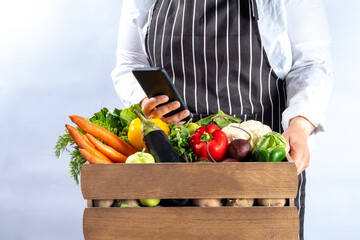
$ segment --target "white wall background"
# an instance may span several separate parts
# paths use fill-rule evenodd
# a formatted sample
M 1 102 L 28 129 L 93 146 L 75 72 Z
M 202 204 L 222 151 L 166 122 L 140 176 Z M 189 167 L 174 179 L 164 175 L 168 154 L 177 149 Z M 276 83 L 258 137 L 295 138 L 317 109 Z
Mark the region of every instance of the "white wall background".
M 64 124 L 70 122 L 67 116 L 73 114 L 89 116 L 103 107 L 111 109 L 122 106 L 113 88 L 110 73 L 115 63 L 115 55 L 118 22 L 121 10 L 121 1 L 105 0 L 50 1 L 46 0 L 9 0 L 0 2 L 0 239 L 9 240 L 34 239 L 38 240 L 83 239 L 82 230 L 82 216 L 86 203 L 82 197 L 80 189 L 69 176 L 68 157 L 55 158 L 53 148 L 59 135 L 64 134 Z M 327 113 L 328 131 L 317 136 L 318 148 L 313 154 L 311 165 L 308 171 L 306 221 L 305 230 L 306 239 L 360 239 L 360 212 L 359 137 L 360 131 L 359 94 L 360 84 L 358 73 L 360 62 L 360 32 L 359 23 L 360 1 L 345 1 L 325 0 L 329 23 L 333 41 L 333 58 L 336 80 L 333 93 Z

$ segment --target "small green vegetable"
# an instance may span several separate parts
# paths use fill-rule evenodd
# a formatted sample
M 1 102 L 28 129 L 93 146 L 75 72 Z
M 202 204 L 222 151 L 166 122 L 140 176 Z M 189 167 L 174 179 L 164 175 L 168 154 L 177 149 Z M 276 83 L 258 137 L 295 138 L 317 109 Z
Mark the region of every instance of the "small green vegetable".
M 282 135 L 278 133 L 273 131 L 273 132 L 268 133 L 261 137 L 261 138 L 255 147 L 253 151 L 253 157 L 254 161 L 261 162 L 279 162 L 283 161 L 286 155 L 286 150 L 287 145 L 286 141 Z

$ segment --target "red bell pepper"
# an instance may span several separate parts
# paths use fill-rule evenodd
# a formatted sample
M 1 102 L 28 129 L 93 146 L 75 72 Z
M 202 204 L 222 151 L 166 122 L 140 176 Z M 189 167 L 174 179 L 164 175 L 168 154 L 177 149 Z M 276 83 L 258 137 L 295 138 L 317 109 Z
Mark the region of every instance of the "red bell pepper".
M 197 157 L 204 157 L 210 159 L 212 158 L 213 160 L 218 161 L 222 160 L 225 156 L 227 151 L 228 140 L 226 135 L 218 126 L 214 124 L 209 124 L 211 125 L 201 127 L 197 129 L 190 139 L 190 146 L 193 151 Z

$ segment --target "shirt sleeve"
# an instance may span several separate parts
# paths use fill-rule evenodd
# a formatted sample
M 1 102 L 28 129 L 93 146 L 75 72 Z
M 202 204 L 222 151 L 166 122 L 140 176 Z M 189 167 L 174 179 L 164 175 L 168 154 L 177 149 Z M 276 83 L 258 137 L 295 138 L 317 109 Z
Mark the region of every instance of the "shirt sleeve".
M 115 89 L 125 107 L 138 103 L 146 96 L 142 89 L 135 78 L 132 73 L 132 69 L 138 67 L 149 67 L 149 63 L 143 48 L 143 35 L 141 30 L 139 27 L 138 19 L 146 20 L 148 11 L 140 11 L 134 8 L 134 1 L 123 1 L 122 11 L 120 19 L 116 57 L 116 65 L 111 74 L 114 86 Z
M 333 76 L 331 64 L 330 49 L 330 39 L 325 11 L 322 0 L 285 0 L 287 20 L 288 35 L 291 43 L 292 55 L 292 67 L 286 77 L 287 99 L 287 108 L 283 113 L 283 117 L 282 124 L 284 129 L 287 129 L 291 119 L 297 116 L 302 116 L 308 119 L 315 127 L 314 133 L 325 130 L 325 119 L 324 114 L 332 90 L 333 82 Z

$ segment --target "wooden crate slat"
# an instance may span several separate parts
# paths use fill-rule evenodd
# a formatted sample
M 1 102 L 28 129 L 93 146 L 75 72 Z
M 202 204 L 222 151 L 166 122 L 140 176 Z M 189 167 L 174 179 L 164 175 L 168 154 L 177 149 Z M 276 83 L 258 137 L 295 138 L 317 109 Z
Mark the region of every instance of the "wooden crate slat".
M 151 198 L 253 198 L 295 198 L 297 193 L 297 174 L 295 164 L 290 162 L 274 163 L 260 163 L 248 162 L 246 163 L 193 163 L 189 164 L 183 163 L 130 164 L 121 164 L 99 165 L 91 164 L 83 165 L 81 176 L 81 187 L 83 195 L 85 199 L 128 199 Z
M 165 207 L 156 207 L 154 208 L 86 208 L 84 213 L 83 226 L 84 236 L 86 240 L 99 239 L 105 240 L 118 239 L 122 240 L 133 239 L 147 239 L 168 240 L 185 239 L 189 240 L 196 239 L 220 239 L 225 240 L 229 239 L 248 240 L 268 239 L 287 240 L 298 239 L 299 225 L 298 213 L 296 207 L 260 207 L 246 208 L 232 207 L 210 208 L 182 207 L 183 208 Z

